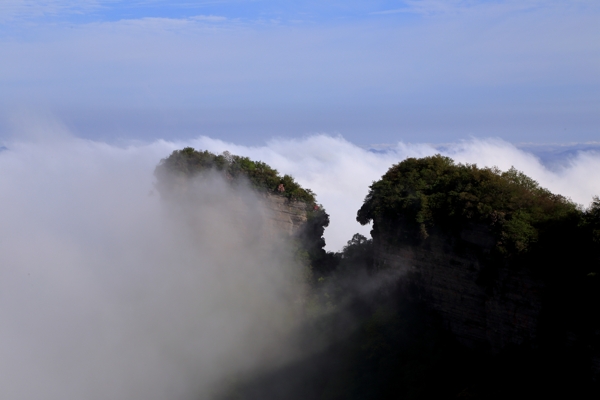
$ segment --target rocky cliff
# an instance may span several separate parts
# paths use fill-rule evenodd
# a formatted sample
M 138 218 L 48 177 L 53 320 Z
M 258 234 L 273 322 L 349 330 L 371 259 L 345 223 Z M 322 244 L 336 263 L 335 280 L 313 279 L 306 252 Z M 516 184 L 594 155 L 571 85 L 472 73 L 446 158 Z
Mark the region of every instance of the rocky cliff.
M 303 201 L 297 200 L 291 200 L 282 196 L 267 193 L 262 195 L 264 199 L 264 204 L 268 212 L 267 216 L 272 223 L 275 231 L 281 234 L 295 235 L 299 233 L 306 223 L 308 216 L 308 211 L 312 206 Z
M 391 268 L 406 271 L 403 280 L 410 298 L 425 304 L 440 315 L 446 328 L 463 344 L 472 347 L 489 349 L 495 353 L 510 345 L 535 344 L 538 338 L 540 319 L 542 313 L 545 284 L 542 280 L 525 271 L 515 271 L 505 267 L 498 268 L 485 258 L 489 254 L 491 237 L 481 226 L 464 233 L 463 238 L 455 238 L 436 233 L 431 234 L 423 245 L 404 243 L 389 244 L 388 238 L 380 237 L 375 240 L 375 263 L 381 268 Z
M 358 213 L 359 223 L 372 222 L 376 269 L 392 268 L 403 272 L 402 289 L 410 300 L 423 304 L 439 316 L 444 326 L 463 345 L 495 354 L 513 348 L 546 350 L 579 353 L 598 375 L 600 371 L 600 319 L 596 308 L 600 301 L 600 288 L 597 277 L 600 262 L 599 251 L 590 227 L 598 222 L 593 210 L 584 212 L 564 198 L 539 187 L 536 182 L 514 170 L 503 173 L 495 169 L 479 169 L 475 166 L 455 164 L 450 159 L 437 156 L 423 159 L 409 159 L 391 168 L 381 181 L 374 183 L 364 205 Z

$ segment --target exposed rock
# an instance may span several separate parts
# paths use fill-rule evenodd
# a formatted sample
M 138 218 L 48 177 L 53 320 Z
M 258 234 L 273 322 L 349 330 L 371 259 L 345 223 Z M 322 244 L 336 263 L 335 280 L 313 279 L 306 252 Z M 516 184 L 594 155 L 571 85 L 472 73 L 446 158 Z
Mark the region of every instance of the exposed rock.
M 533 349 L 543 346 L 561 351 L 575 352 L 580 355 L 595 377 L 600 378 L 600 333 L 594 317 L 581 313 L 581 301 L 572 299 L 567 282 L 551 281 L 529 269 L 513 268 L 508 264 L 495 264 L 489 256 L 491 237 L 482 227 L 478 227 L 455 238 L 435 232 L 420 244 L 394 241 L 390 237 L 380 236 L 374 239 L 376 265 L 380 268 L 391 268 L 404 271 L 401 285 L 409 299 L 426 305 L 440 316 L 444 326 L 462 345 L 494 354 L 516 346 Z
M 307 203 L 300 201 L 290 200 L 282 196 L 274 194 L 267 193 L 264 194 L 265 206 L 269 214 L 268 217 L 271 220 L 276 231 L 293 235 L 299 232 L 306 222 L 307 220 Z
M 392 268 L 406 273 L 400 284 L 410 299 L 418 301 L 438 314 L 445 327 L 464 345 L 496 353 L 518 347 L 525 352 L 531 351 L 548 356 L 560 353 L 579 359 L 578 365 L 592 366 L 598 374 L 598 357 L 600 353 L 600 319 L 597 309 L 600 299 L 600 242 L 597 238 L 600 228 L 600 201 L 588 211 L 582 210 L 568 199 L 544 189 L 535 181 L 513 168 L 505 172 L 495 168 L 478 168 L 474 165 L 454 163 L 451 159 L 438 155 L 421 159 L 409 158 L 391 167 L 381 180 L 373 183 L 363 205 L 356 215 L 361 224 L 372 222 L 375 268 Z
M 423 245 L 417 245 L 406 243 L 391 245 L 382 240 L 375 240 L 375 257 L 378 265 L 406 271 L 406 282 L 410 295 L 416 300 L 422 301 L 442 316 L 444 324 L 456 337 L 460 342 L 470 347 L 485 347 L 495 352 L 508 346 L 536 342 L 545 286 L 542 281 L 523 271 L 513 271 L 506 268 L 496 268 L 487 261 L 485 255 L 494 240 L 481 229 L 474 229 L 461 236 L 471 240 L 458 239 L 458 242 L 439 234 L 431 234 Z M 462 247 L 462 251 L 457 251 L 458 246 Z

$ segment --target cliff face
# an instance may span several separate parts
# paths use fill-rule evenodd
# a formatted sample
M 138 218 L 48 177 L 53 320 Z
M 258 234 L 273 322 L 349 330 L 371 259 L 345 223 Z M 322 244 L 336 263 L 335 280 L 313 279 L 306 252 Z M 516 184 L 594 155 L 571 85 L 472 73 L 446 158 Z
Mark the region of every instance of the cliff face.
M 195 209 L 208 205 L 213 208 L 214 212 L 223 214 L 222 217 L 232 224 L 236 225 L 250 236 L 267 239 L 284 239 L 302 234 L 308 220 L 308 210 L 313 208 L 302 200 L 292 200 L 280 195 L 258 191 L 246 186 L 237 188 L 218 178 L 205 181 L 201 180 L 191 180 L 184 177 L 174 177 L 168 190 L 161 190 L 161 197 L 174 208 L 193 214 Z
M 294 235 L 299 233 L 307 221 L 307 209 L 308 205 L 306 202 L 295 200 L 290 200 L 284 197 L 272 194 L 264 194 L 264 204 L 268 214 L 267 216 L 271 222 L 275 234 L 281 234 Z
M 598 295 L 597 289 L 588 290 L 578 283 L 549 279 L 529 269 L 517 268 L 507 263 L 497 264 L 490 255 L 492 237 L 483 226 L 473 226 L 456 237 L 434 232 L 422 243 L 395 241 L 392 234 L 380 234 L 374 238 L 375 256 L 375 265 L 381 268 L 393 268 L 404 272 L 400 284 L 408 299 L 425 305 L 440 317 L 444 326 L 459 342 L 467 347 L 496 354 L 516 346 L 526 349 L 550 348 L 552 352 L 576 355 L 580 359 L 574 366 L 589 365 L 592 376 L 600 377 L 600 329 L 596 311 Z
M 412 299 L 425 303 L 440 315 L 446 328 L 462 343 L 470 347 L 483 348 L 496 352 L 508 346 L 536 342 L 542 309 L 545 284 L 525 271 L 516 271 L 494 265 L 486 259 L 493 242 L 491 235 L 482 227 L 475 226 L 461 234 L 461 238 L 453 238 L 437 233 L 432 233 L 425 243 L 418 245 L 411 243 L 398 243 L 392 245 L 384 238 L 375 239 L 375 252 L 376 264 L 406 271 L 405 284 L 408 292 Z
M 390 268 L 403 271 L 404 277 L 399 284 L 409 300 L 417 301 L 437 314 L 445 327 L 460 342 L 469 347 L 497 353 L 515 347 L 547 356 L 561 354 L 579 359 L 571 365 L 589 365 L 593 374 L 600 372 L 600 320 L 597 307 L 600 302 L 600 228 L 600 202 L 588 211 L 583 211 L 570 201 L 539 186 L 535 181 L 514 169 L 504 172 L 498 170 L 454 163 L 448 158 L 436 156 L 420 159 L 408 159 L 394 166 L 377 182 L 373 183 L 363 205 L 356 215 L 362 225 L 372 221 L 375 268 Z

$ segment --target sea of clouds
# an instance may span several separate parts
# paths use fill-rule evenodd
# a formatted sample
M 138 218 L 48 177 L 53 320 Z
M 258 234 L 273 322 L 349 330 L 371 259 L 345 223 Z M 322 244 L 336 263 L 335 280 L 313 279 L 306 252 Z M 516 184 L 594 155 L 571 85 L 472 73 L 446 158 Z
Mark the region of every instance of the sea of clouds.
M 282 263 L 297 268 L 284 254 L 264 253 L 272 243 L 255 244 L 251 231 L 237 226 L 254 220 L 243 215 L 231 215 L 230 198 L 237 196 L 224 187 L 212 185 L 215 192 L 181 208 L 185 213 L 168 213 L 155 189 L 153 171 L 158 162 L 174 150 L 189 146 L 218 153 L 226 151 L 266 162 L 314 191 L 332 219 L 325 235 L 328 250 L 338 250 L 358 231 L 368 236 L 370 226 L 360 226 L 354 219 L 371 183 L 381 177 L 391 165 L 409 157 L 421 157 L 441 153 L 461 162 L 507 169 L 513 166 L 537 180 L 541 185 L 586 207 L 600 191 L 600 153 L 592 150 L 574 153 L 547 166 L 534 155 L 499 139 L 475 139 L 442 145 L 399 143 L 373 149 L 359 147 L 337 136 L 317 135 L 296 139 L 273 139 L 261 146 L 248 147 L 204 136 L 184 142 L 160 140 L 149 143 L 112 144 L 76 138 L 59 129 L 54 135 L 31 135 L 5 141 L 0 156 L 0 395 L 4 399 L 180 399 L 209 398 L 210 385 L 229 374 L 281 361 L 294 308 L 281 297 L 281 287 L 289 284 L 289 277 L 279 267 Z
M 532 152 L 524 151 L 509 143 L 498 139 L 473 139 L 442 145 L 397 142 L 398 144 L 365 148 L 354 145 L 340 136 L 317 135 L 298 139 L 273 139 L 263 146 L 252 147 L 240 146 L 207 137 L 201 137 L 187 143 L 157 142 L 152 146 L 173 146 L 177 148 L 187 145 L 200 149 L 206 149 L 217 153 L 227 150 L 233 153 L 264 161 L 284 173 L 291 174 L 304 186 L 314 191 L 318 200 L 330 215 L 331 223 L 325 233 L 327 249 L 338 251 L 355 232 L 368 236 L 371 228 L 367 226 L 360 226 L 355 220 L 357 211 L 362 204 L 371 184 L 378 179 L 393 165 L 409 157 L 422 157 L 437 154 L 448 156 L 461 163 L 474 163 L 481 167 L 496 166 L 502 170 L 507 170 L 513 166 L 539 182 L 541 186 L 570 198 L 575 202 L 587 208 L 594 195 L 600 195 L 600 177 L 595 173 L 600 167 L 600 151 L 582 151 L 559 158 L 553 158 L 551 163 L 544 162 Z
M 217 153 L 225 151 L 263 161 L 275 168 L 282 174 L 291 174 L 300 184 L 316 192 L 318 202 L 322 204 L 330 215 L 331 223 L 325 233 L 328 250 L 338 251 L 353 234 L 358 232 L 368 236 L 371 227 L 359 225 L 354 219 L 369 189 L 369 185 L 380 178 L 390 166 L 408 157 L 422 157 L 437 154 L 448 156 L 461 163 L 470 163 L 507 170 L 513 166 L 539 182 L 541 186 L 571 199 L 584 207 L 588 206 L 593 196 L 600 195 L 600 177 L 594 172 L 600 169 L 600 152 L 597 147 L 555 155 L 550 158 L 536 155 L 534 146 L 523 150 L 508 142 L 496 138 L 464 140 L 443 145 L 399 142 L 394 144 L 369 148 L 357 146 L 341 137 L 322 134 L 293 139 L 271 139 L 263 146 L 244 146 L 205 136 L 185 141 L 158 140 L 150 143 L 111 144 L 81 139 L 70 136 L 58 127 L 51 139 L 33 134 L 25 141 L 9 141 L 4 143 L 4 151 L 0 152 L 0 162 L 4 183 L 9 179 L 32 184 L 32 189 L 51 197 L 59 193 L 75 202 L 80 193 L 75 182 L 84 181 L 101 188 L 105 185 L 123 185 L 114 190 L 131 190 L 135 187 L 139 194 L 152 192 L 154 188 L 153 170 L 160 160 L 175 150 L 188 146 Z M 65 187 L 65 191 L 58 191 L 51 188 Z M 125 182 L 129 178 L 136 184 Z M 7 193 L 5 187 L 1 187 L 2 192 Z M 550 154 L 546 145 L 545 152 Z

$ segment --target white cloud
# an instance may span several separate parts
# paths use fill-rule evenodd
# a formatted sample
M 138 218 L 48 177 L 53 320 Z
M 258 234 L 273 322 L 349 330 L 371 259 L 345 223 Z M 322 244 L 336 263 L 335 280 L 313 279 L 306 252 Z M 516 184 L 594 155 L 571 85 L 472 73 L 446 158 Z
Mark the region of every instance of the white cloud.
M 366 107 L 370 104 L 425 104 L 442 100 L 451 103 L 475 98 L 483 94 L 491 110 L 529 98 L 563 104 L 565 88 L 599 84 L 597 71 L 600 64 L 600 32 L 597 27 L 598 10 L 579 11 L 565 6 L 539 7 L 531 12 L 479 12 L 422 20 L 408 24 L 378 23 L 375 19 L 348 25 L 311 25 L 296 27 L 254 25 L 210 15 L 187 18 L 145 18 L 75 25 L 31 26 L 26 37 L 7 35 L 0 43 L 0 80 L 4 87 L 0 100 L 7 103 L 16 101 L 31 102 L 46 100 L 49 104 L 119 104 L 136 107 L 158 104 L 163 107 L 184 107 L 190 104 L 220 104 L 269 105 L 350 104 Z M 539 93 L 552 87 L 550 98 Z M 586 97 L 584 89 L 575 98 Z
M 145 181 L 150 185 L 154 165 L 172 151 L 190 145 L 198 149 L 204 149 L 218 153 L 225 151 L 263 161 L 278 169 L 280 173 L 293 175 L 302 185 L 316 192 L 318 201 L 322 203 L 331 216 L 331 223 L 325 234 L 328 250 L 339 250 L 352 235 L 357 232 L 367 235 L 371 227 L 362 227 L 355 220 L 355 215 L 368 191 L 368 186 L 382 176 L 392 164 L 399 162 L 407 157 L 421 157 L 439 153 L 450 156 L 458 162 L 475 163 L 481 166 L 496 166 L 505 171 L 513 166 L 527 174 L 552 191 L 570 197 L 579 204 L 588 205 L 593 195 L 600 195 L 600 179 L 594 177 L 593 173 L 599 159 L 598 154 L 592 150 L 575 153 L 547 167 L 534 155 L 500 139 L 471 139 L 443 145 L 399 142 L 395 144 L 381 146 L 379 151 L 371 151 L 356 145 L 339 136 L 314 135 L 296 139 L 272 139 L 262 146 L 246 146 L 205 136 L 193 140 L 179 141 L 160 140 L 145 146 L 132 145 L 127 151 L 137 153 L 144 160 L 144 164 L 131 164 L 146 174 Z M 13 136 L 16 141 L 25 139 L 42 144 L 55 144 L 51 148 L 57 151 L 61 144 L 69 141 L 69 130 L 56 120 L 27 113 L 13 115 L 14 130 Z M 98 168 L 105 164 L 110 167 L 110 156 L 99 149 L 112 149 L 110 145 L 98 144 L 97 157 Z M 78 146 L 73 146 L 72 153 L 78 153 Z
M 199 15 L 195 16 L 189 18 L 195 20 L 202 21 L 219 22 L 226 21 L 227 17 L 222 16 L 210 15 Z
M 79 0 L 75 1 L 71 0 L 3 0 L 0 3 L 0 21 L 5 21 L 52 16 L 63 14 L 71 14 L 87 12 L 98 9 L 102 3 L 106 3 L 111 1 L 93 0 Z
M 379 12 L 380 14 L 402 12 L 409 12 L 433 16 L 444 16 L 462 14 L 467 14 L 480 17 L 494 15 L 498 17 L 506 16 L 511 13 L 541 10 L 567 11 L 577 9 L 597 9 L 598 5 L 596 1 L 590 0 L 567 1 L 563 0 L 498 0 L 486 1 L 470 0 L 406 0 L 404 8 Z

